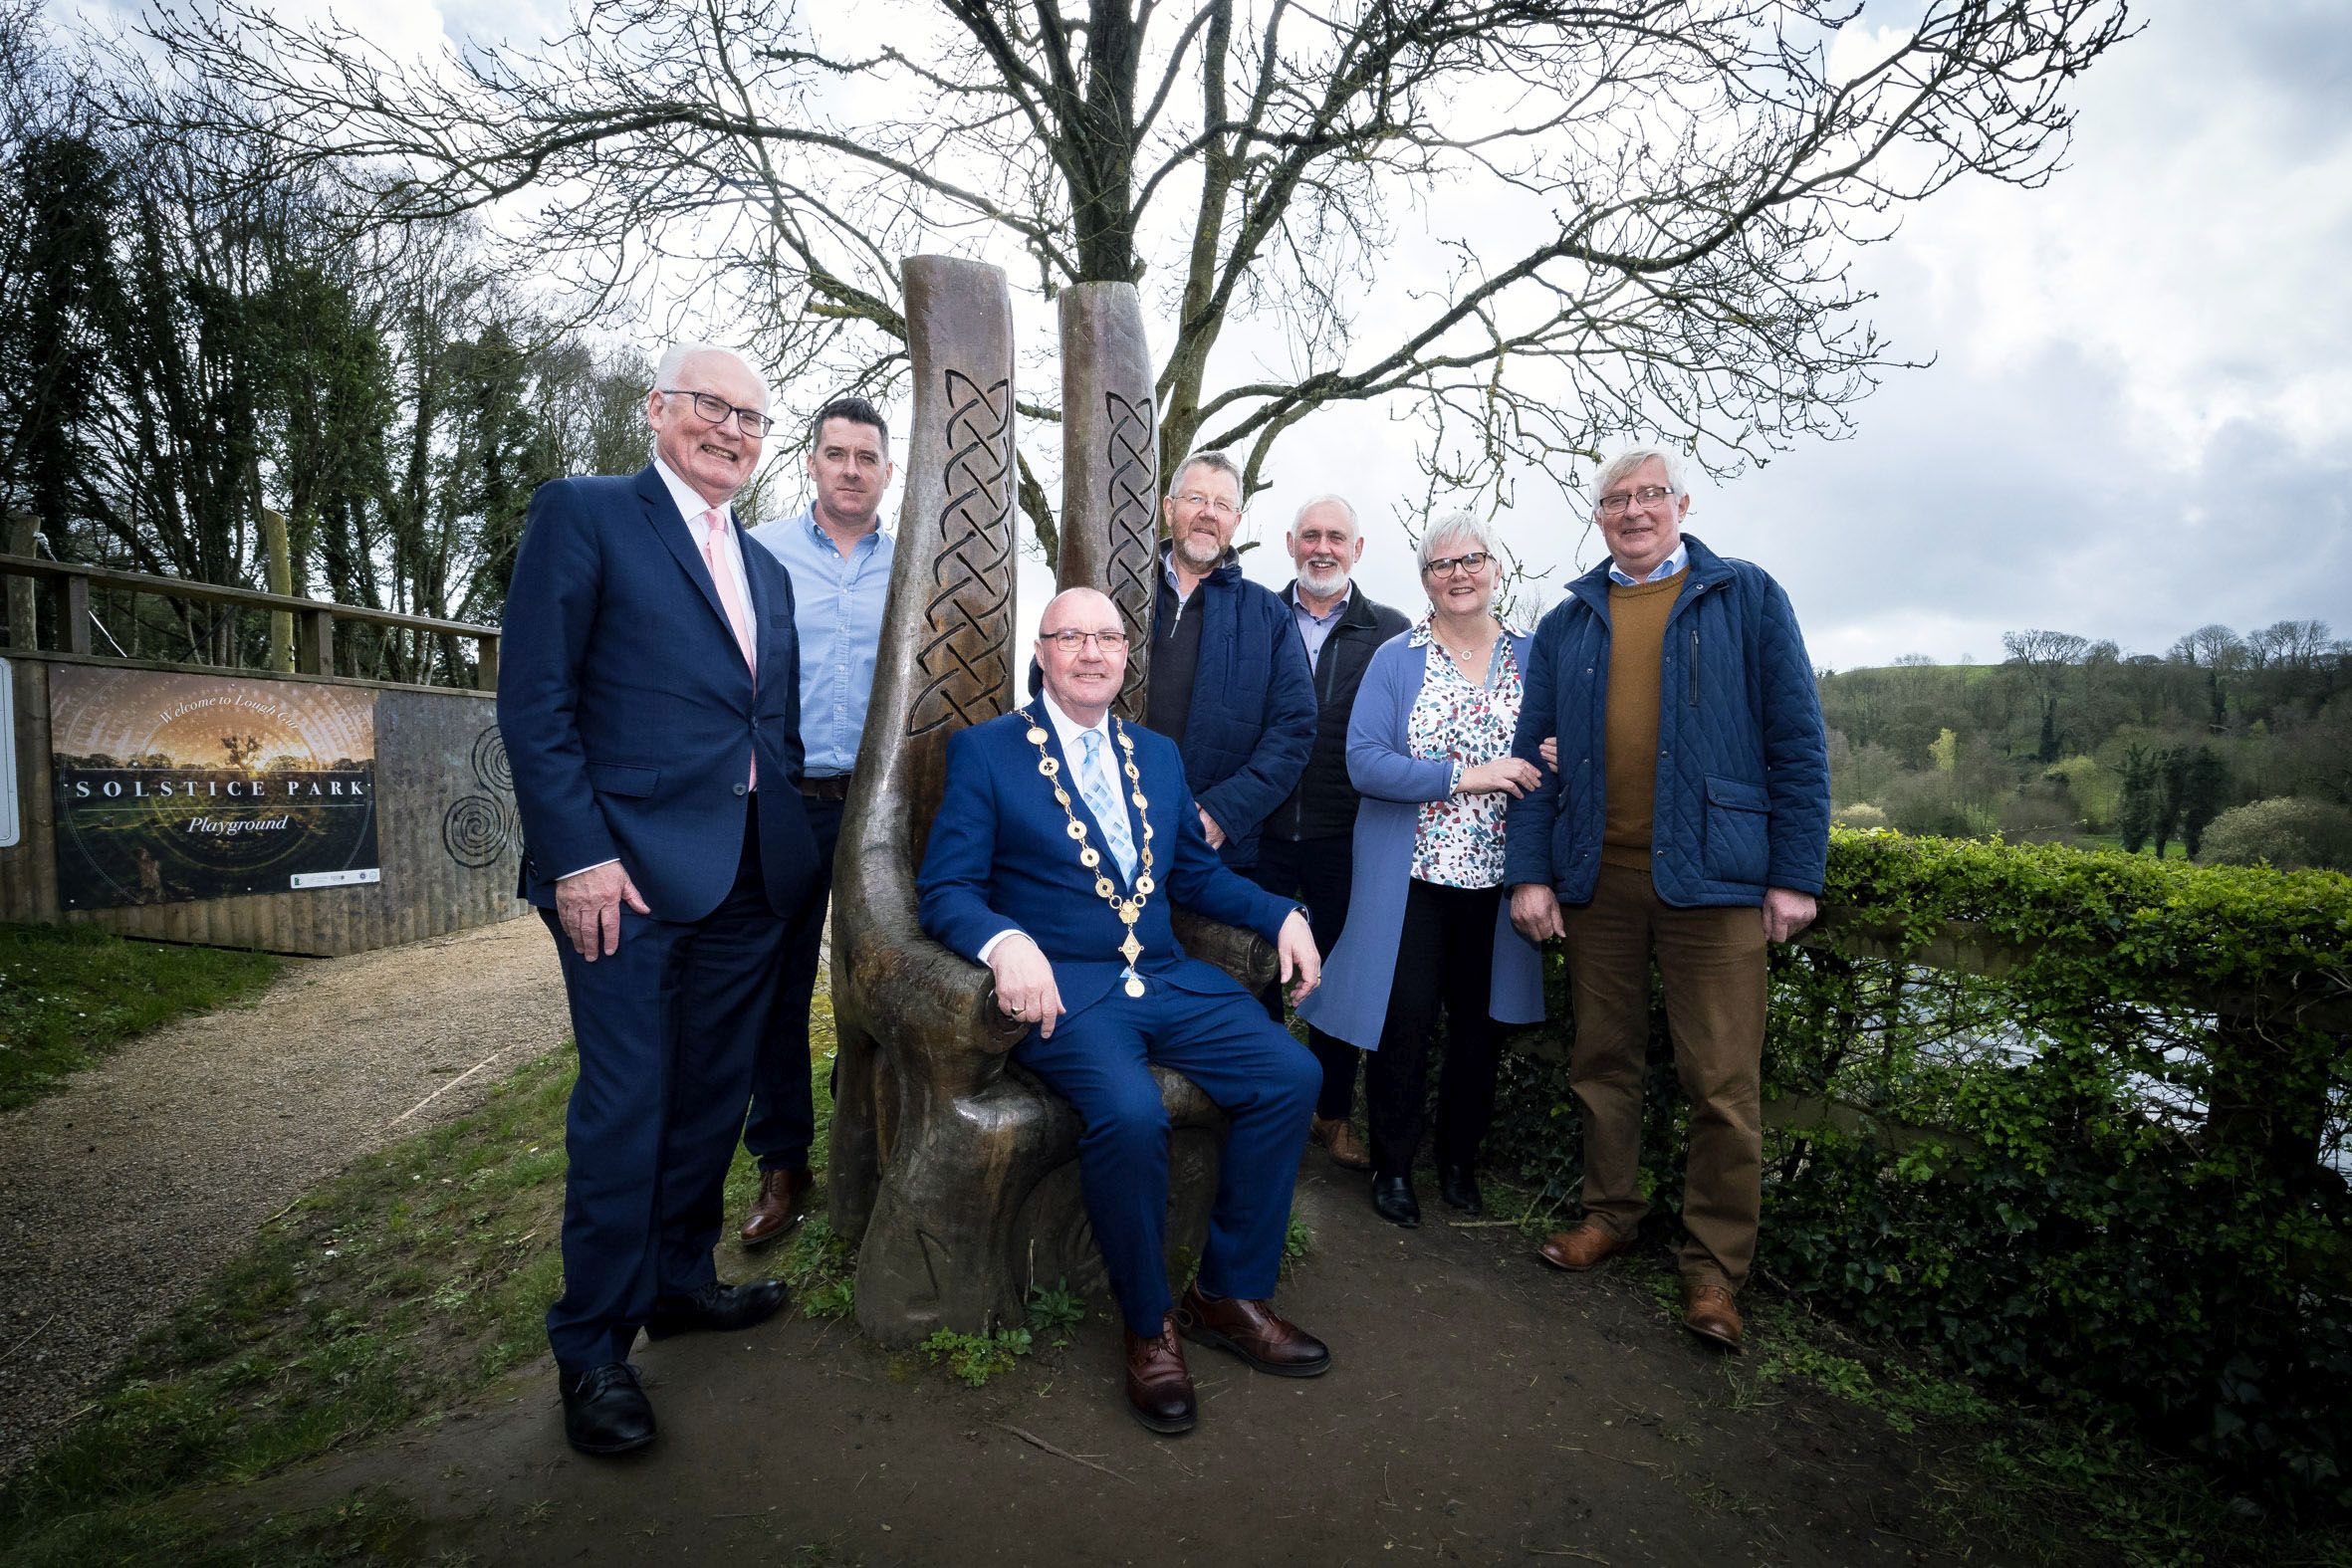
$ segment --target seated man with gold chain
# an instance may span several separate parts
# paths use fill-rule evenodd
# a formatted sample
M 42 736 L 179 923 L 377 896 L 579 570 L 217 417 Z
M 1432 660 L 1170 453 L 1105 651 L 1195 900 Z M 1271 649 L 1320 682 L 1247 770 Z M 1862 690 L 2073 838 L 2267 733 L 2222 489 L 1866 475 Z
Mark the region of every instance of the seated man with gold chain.
M 1108 715 L 1123 679 L 1128 641 L 1112 601 L 1090 588 L 1071 588 L 1046 607 L 1036 648 L 1044 692 L 1016 712 L 960 732 L 948 744 L 946 784 L 919 878 L 921 926 L 937 941 L 993 970 L 1000 1008 L 1032 1026 L 1013 1055 L 1079 1110 L 1082 1196 L 1125 1325 L 1129 1409 L 1151 1431 L 1174 1435 L 1194 1425 L 1196 1400 L 1177 1334 L 1232 1351 L 1262 1371 L 1300 1378 L 1328 1369 L 1328 1349 L 1270 1310 L 1297 1168 L 1322 1069 L 1228 974 L 1184 954 L 1170 930 L 1170 902 L 1274 942 L 1295 1001 L 1317 985 L 1320 964 L 1304 913 L 1226 868 L 1208 844 L 1173 742 Z M 1165 1263 L 1169 1122 L 1150 1063 L 1180 1071 L 1229 1114 L 1230 1128 L 1199 1277 L 1172 1307 Z

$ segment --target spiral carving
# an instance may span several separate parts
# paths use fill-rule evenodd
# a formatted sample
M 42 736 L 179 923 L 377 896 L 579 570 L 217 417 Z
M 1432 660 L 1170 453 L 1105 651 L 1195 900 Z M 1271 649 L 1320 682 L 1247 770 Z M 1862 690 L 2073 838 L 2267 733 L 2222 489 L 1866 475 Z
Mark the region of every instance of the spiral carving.
M 457 864 L 477 871 L 494 865 L 509 852 L 514 840 L 513 823 L 509 811 L 497 800 L 481 795 L 466 795 L 453 802 L 444 815 L 442 834 L 445 850 Z
M 910 709 L 907 733 L 912 738 L 943 727 L 961 727 L 997 716 L 1007 689 L 1012 612 L 1012 396 L 1009 376 L 986 388 L 953 368 L 943 372 L 949 408 L 945 423 L 950 451 L 944 465 L 943 545 L 932 566 L 932 588 L 916 659 L 919 685 Z
M 486 726 L 477 737 L 471 752 L 471 765 L 475 776 L 482 787 L 499 793 L 511 793 L 513 783 L 511 768 L 501 733 L 496 726 Z
M 1129 658 L 1118 707 L 1123 716 L 1142 717 L 1153 597 L 1156 491 L 1156 437 L 1150 400 L 1132 400 L 1106 389 L 1109 547 L 1105 585 L 1137 650 Z

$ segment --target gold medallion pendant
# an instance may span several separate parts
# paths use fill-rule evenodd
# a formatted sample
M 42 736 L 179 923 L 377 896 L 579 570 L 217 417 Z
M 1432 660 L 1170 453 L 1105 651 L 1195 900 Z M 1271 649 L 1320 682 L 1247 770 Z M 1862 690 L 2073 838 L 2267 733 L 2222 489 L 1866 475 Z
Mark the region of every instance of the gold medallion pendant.
M 1069 794 L 1059 782 L 1060 766 L 1046 748 L 1049 737 L 1042 720 L 1025 709 L 1019 711 L 1028 725 L 1024 738 L 1039 750 L 1038 772 L 1044 777 L 1066 817 L 1065 834 L 1077 844 L 1080 866 L 1092 876 L 1094 889 L 1126 928 L 1118 953 L 1126 960 L 1122 988 L 1130 999 L 1145 996 L 1145 982 L 1133 967 L 1144 951 L 1134 929 L 1149 898 L 1157 890 L 1152 847 L 1153 830 L 1148 820 L 1148 801 L 1143 792 L 1132 740 L 1118 721 L 1112 723 L 1133 804 L 1143 814 L 1133 895 L 1123 899 L 1111 878 L 1102 872 L 1102 854 L 1087 842 L 1088 830 L 1075 813 Z

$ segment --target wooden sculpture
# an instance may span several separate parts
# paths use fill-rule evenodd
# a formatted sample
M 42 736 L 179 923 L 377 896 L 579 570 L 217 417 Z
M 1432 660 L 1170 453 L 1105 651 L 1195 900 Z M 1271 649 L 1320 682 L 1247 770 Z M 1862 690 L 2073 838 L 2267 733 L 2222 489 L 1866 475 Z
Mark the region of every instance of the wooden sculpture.
M 855 1303 L 860 1328 L 885 1344 L 915 1344 L 940 1327 L 971 1332 L 1021 1320 L 1026 1290 L 1059 1281 L 1098 1296 L 1105 1281 L 1078 1192 L 1076 1112 L 1007 1059 L 1024 1030 L 999 1013 L 989 973 L 924 937 L 916 922 L 915 874 L 942 787 L 946 740 L 957 729 L 1007 712 L 1029 670 L 1028 650 L 1013 648 L 1015 564 L 1014 357 L 1010 301 L 1002 271 L 977 263 L 917 256 L 903 270 L 915 397 L 896 559 L 857 776 L 846 804 L 832 898 L 832 993 L 840 1064 L 829 1152 L 830 1223 L 856 1245 Z M 1115 601 L 1134 641 L 1118 713 L 1139 721 L 1144 705 L 1158 486 L 1150 368 L 1135 290 L 1124 284 L 1091 284 L 1061 293 L 1064 468 L 1059 584 L 1098 586 Z M 1170 1238 L 1196 1252 L 1206 1230 L 1224 1124 L 1221 1112 L 1186 1079 L 1158 1073 L 1172 1122 Z M 1255 935 L 1179 917 L 1180 940 L 1255 989 L 1272 977 L 1273 955 Z

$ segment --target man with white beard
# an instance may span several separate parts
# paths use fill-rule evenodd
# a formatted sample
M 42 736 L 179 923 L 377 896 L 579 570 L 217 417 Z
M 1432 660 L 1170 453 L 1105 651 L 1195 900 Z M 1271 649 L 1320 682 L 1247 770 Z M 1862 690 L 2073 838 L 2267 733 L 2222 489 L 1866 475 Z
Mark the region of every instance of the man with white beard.
M 1316 734 L 1315 706 L 1304 649 L 1292 615 L 1269 589 L 1245 579 L 1233 542 L 1243 517 L 1242 474 L 1225 453 L 1211 451 L 1192 454 L 1178 467 L 1162 507 L 1169 537 L 1161 544 L 1151 636 L 1146 726 L 1176 742 L 1205 837 L 1229 868 L 1247 873 L 1256 863 L 1262 826 L 1296 786 Z
M 1354 508 L 1339 495 L 1322 495 L 1303 504 L 1284 542 L 1297 574 L 1280 595 L 1302 639 L 1317 706 L 1317 725 L 1311 752 L 1299 784 L 1266 822 L 1253 878 L 1268 891 L 1306 904 L 1316 946 L 1323 955 L 1334 951 L 1342 930 L 1352 886 L 1352 836 L 1359 796 L 1347 774 L 1347 731 L 1359 684 L 1375 648 L 1409 628 L 1405 614 L 1372 600 L 1351 581 L 1352 568 L 1361 560 L 1365 544 Z M 1351 1127 L 1358 1049 L 1311 1027 L 1307 1041 L 1324 1070 L 1310 1135 L 1338 1166 L 1369 1170 L 1370 1155 Z M 1270 985 L 1261 997 L 1272 1018 L 1283 1020 L 1281 986 Z

